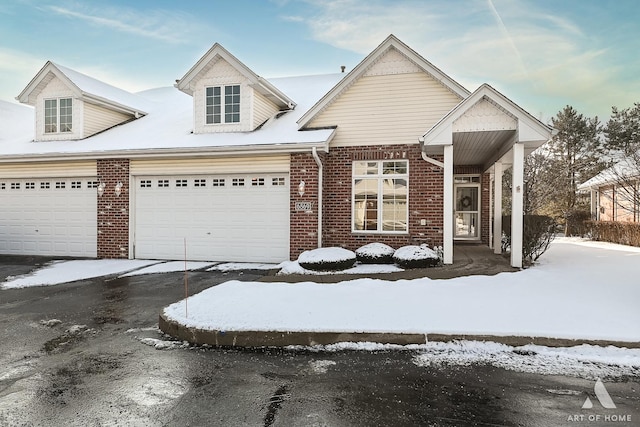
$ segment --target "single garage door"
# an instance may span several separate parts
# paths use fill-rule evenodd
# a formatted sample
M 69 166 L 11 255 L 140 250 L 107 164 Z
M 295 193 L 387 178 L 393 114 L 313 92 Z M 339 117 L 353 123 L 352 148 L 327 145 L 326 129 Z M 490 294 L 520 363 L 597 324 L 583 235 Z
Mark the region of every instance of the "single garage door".
M 187 260 L 278 262 L 289 259 L 289 183 L 288 174 L 272 173 L 268 174 L 183 175 L 171 176 L 141 176 L 135 178 L 135 223 L 134 252 L 136 258 L 159 259 L 183 259 L 185 255 L 185 239 Z
M 86 257 L 97 257 L 97 235 L 96 178 L 73 178 L 42 178 L 0 179 L 0 253 L 5 254 Z

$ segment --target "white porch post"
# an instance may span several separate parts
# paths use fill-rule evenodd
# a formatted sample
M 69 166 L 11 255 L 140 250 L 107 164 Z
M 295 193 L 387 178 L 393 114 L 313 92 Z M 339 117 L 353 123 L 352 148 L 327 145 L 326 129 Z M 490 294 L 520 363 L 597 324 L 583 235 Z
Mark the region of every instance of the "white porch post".
M 493 218 L 493 248 L 495 254 L 501 254 L 502 232 L 502 190 L 503 166 L 501 161 L 497 161 L 494 165 L 494 183 Z
M 454 198 L 453 189 L 453 145 L 444 145 L 444 168 L 443 211 L 443 248 L 444 264 L 453 264 L 453 202 Z
M 516 143 L 513 147 L 512 195 L 511 234 L 511 265 L 517 268 L 521 268 L 523 264 L 523 202 L 524 184 L 523 180 L 524 170 L 524 145 L 521 143 Z

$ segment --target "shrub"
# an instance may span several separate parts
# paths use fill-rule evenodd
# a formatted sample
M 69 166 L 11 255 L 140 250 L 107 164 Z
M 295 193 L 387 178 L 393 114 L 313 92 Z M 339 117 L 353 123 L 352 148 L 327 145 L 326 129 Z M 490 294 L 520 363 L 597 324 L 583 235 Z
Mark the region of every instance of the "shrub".
M 566 220 L 566 236 L 574 236 L 585 237 L 589 232 L 589 227 L 587 224 L 591 219 L 591 214 L 589 211 L 577 210 L 568 213 L 565 218 Z
M 555 220 L 551 217 L 539 215 L 524 215 L 523 236 L 523 260 L 525 264 L 530 264 L 536 261 L 548 248 L 555 236 L 556 224 Z M 504 250 L 511 246 L 511 215 L 503 216 L 502 222 L 503 226 L 503 233 L 502 246 Z
M 603 241 L 620 244 L 640 247 L 640 223 L 609 221 L 589 221 L 588 224 L 592 240 Z
M 338 271 L 350 268 L 356 263 L 356 256 L 354 252 L 343 248 L 335 247 L 329 247 L 327 248 L 320 248 L 303 252 L 298 258 L 299 265 L 305 269 L 317 271 Z
M 403 246 L 394 252 L 393 259 L 400 267 L 407 268 L 424 268 L 437 266 L 442 262 L 437 252 L 424 245 L 416 246 Z
M 355 252 L 358 262 L 365 264 L 389 264 L 393 263 L 393 257 L 395 250 L 391 247 L 382 243 L 371 243 L 358 248 Z

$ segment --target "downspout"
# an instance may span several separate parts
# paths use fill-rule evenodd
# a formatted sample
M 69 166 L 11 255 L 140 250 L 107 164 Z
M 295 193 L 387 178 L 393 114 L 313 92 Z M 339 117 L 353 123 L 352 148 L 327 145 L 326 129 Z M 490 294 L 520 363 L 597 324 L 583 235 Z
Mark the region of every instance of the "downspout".
M 318 206 L 318 214 L 317 237 L 317 244 L 318 248 L 322 248 L 322 222 L 323 218 L 322 214 L 323 208 L 323 166 L 321 160 L 318 155 L 316 147 L 312 147 L 312 155 L 315 161 L 318 166 Z
M 444 163 L 432 158 L 428 157 L 424 151 L 423 149 L 424 145 L 424 137 L 420 137 L 419 140 L 420 145 L 421 149 L 421 155 L 423 160 L 441 168 L 444 168 Z

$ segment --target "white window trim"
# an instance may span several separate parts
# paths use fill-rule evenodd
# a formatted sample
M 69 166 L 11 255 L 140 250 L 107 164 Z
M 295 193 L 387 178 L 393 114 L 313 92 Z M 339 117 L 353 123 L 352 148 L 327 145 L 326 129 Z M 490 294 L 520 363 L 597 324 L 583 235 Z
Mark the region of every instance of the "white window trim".
M 73 133 L 74 128 L 73 111 L 75 107 L 74 106 L 73 98 L 68 96 L 58 97 L 45 98 L 43 102 L 43 135 L 47 135 L 66 134 Z M 46 101 L 56 100 L 56 132 L 47 132 L 46 127 Z M 62 131 L 60 122 L 61 118 L 61 100 L 67 100 L 67 99 L 71 101 L 71 130 Z
M 205 86 L 204 91 L 204 122 L 205 126 L 235 125 L 241 124 L 242 118 L 242 108 L 241 110 L 242 102 L 242 85 L 239 83 L 235 83 L 231 84 L 211 85 Z M 226 87 L 232 87 L 236 85 L 239 89 L 240 103 L 240 111 L 238 112 L 240 119 L 236 122 L 226 122 L 226 113 L 225 90 Z M 216 87 L 220 88 L 220 105 L 221 109 L 220 114 L 220 123 L 207 123 L 207 89 Z
M 352 233 L 362 235 L 409 235 L 409 227 L 410 181 L 409 179 L 410 173 L 409 169 L 410 165 L 408 160 L 402 159 L 395 160 L 393 159 L 386 159 L 382 160 L 358 160 L 352 162 L 352 170 L 351 185 L 352 189 L 351 200 L 351 215 L 350 220 Z M 383 190 L 382 187 L 383 177 L 389 176 L 382 174 L 380 170 L 381 166 L 385 162 L 405 162 L 407 171 L 406 174 L 398 174 L 393 177 L 406 179 L 407 183 L 406 214 L 406 222 L 407 226 L 405 231 L 387 231 L 382 229 L 382 208 L 383 198 L 378 196 L 378 211 L 380 214 L 377 219 L 378 223 L 378 230 L 359 230 L 355 228 L 355 220 L 354 222 L 356 208 L 355 207 L 355 180 L 358 179 L 374 178 L 378 180 L 378 194 L 381 195 Z M 361 162 L 374 162 L 378 163 L 378 174 L 374 175 L 356 175 L 355 170 L 356 164 Z

